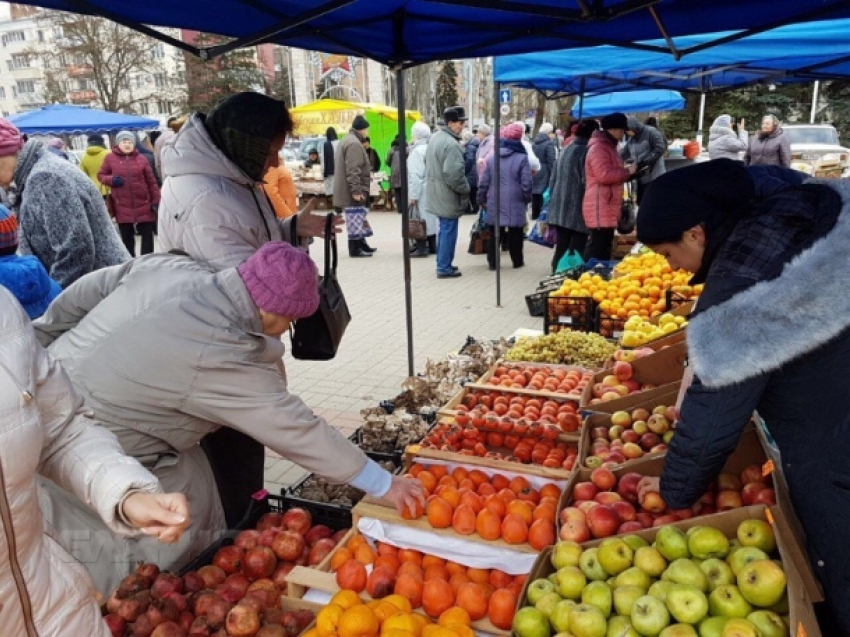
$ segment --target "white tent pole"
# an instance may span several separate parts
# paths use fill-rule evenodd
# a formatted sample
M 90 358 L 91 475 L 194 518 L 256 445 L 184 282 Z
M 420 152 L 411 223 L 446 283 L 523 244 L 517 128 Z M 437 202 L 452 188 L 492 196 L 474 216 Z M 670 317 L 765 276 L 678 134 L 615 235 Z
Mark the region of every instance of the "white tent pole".
M 819 96 L 819 81 L 815 81 L 813 88 L 813 93 L 811 109 L 810 118 L 810 123 L 814 124 L 816 116 L 817 111 L 817 107 Z
M 698 130 L 696 131 L 697 141 L 699 145 L 701 150 L 703 145 L 703 129 L 704 123 L 705 107 L 706 93 L 702 92 L 700 96 L 699 118 L 698 123 Z

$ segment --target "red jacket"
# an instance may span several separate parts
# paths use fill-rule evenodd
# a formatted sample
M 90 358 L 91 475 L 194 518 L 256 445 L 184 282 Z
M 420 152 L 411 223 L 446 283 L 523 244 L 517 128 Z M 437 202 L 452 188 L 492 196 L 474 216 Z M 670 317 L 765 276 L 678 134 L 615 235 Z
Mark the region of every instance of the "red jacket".
M 623 185 L 630 176 L 617 152 L 616 141 L 603 131 L 595 131 L 588 144 L 589 148 L 585 164 L 586 187 L 582 207 L 583 218 L 588 229 L 607 228 L 616 228 L 619 219 L 623 197 Z
M 128 155 L 123 154 L 116 145 L 105 158 L 98 174 L 98 180 L 103 184 L 112 188 L 111 194 L 116 222 L 122 223 L 156 222 L 157 215 L 154 207 L 160 203 L 160 191 L 149 162 L 135 149 Z M 120 176 L 124 184 L 116 187 L 113 182 L 116 176 Z

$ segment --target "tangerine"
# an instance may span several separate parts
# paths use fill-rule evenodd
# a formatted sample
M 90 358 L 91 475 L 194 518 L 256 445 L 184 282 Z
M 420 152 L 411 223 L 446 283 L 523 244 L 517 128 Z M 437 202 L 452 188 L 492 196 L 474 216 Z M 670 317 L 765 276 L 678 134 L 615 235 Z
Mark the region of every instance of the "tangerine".
M 473 508 L 469 505 L 461 504 L 454 512 L 451 524 L 454 530 L 461 535 L 469 535 L 475 532 L 476 524 L 476 514 Z
M 384 598 L 385 602 L 393 604 L 397 609 L 403 613 L 410 613 L 413 611 L 409 600 L 403 596 L 396 594 L 391 594 Z M 419 631 L 411 631 L 415 633 Z
M 528 534 L 528 525 L 522 517 L 514 513 L 508 513 L 502 521 L 501 530 L 502 538 L 509 544 L 520 544 L 526 541 Z
M 428 502 L 426 510 L 429 524 L 434 528 L 447 528 L 452 525 L 453 513 L 452 506 L 445 500 L 440 497 L 436 497 Z
M 422 606 L 424 611 L 431 617 L 438 617 L 446 610 L 450 608 L 454 605 L 455 596 L 454 592 L 448 582 L 442 579 L 432 579 L 424 583 L 422 598 Z
M 356 592 L 361 592 L 365 589 L 367 581 L 367 573 L 364 565 L 355 559 L 350 559 L 341 565 L 336 574 L 336 582 L 341 589 L 350 589 Z
M 348 610 L 334 603 L 330 603 L 318 612 L 316 619 L 316 628 L 320 637 L 336 637 L 338 630 L 339 618 Z
M 364 605 L 359 605 L 344 611 L 338 622 L 337 631 L 339 637 L 371 637 L 378 634 L 380 625 L 378 619 L 373 611 Z
M 351 608 L 353 606 L 362 604 L 362 601 L 357 593 L 352 590 L 341 590 L 332 597 L 329 603 L 338 605 L 345 609 Z
M 493 592 L 488 601 L 488 617 L 491 623 L 498 628 L 504 630 L 510 630 L 513 620 L 517 601 L 517 597 L 513 592 L 508 589 L 503 588 Z
M 458 605 L 449 608 L 439 615 L 438 624 L 442 626 L 449 626 L 453 624 L 458 624 L 464 626 L 469 626 L 471 623 L 471 617 L 467 610 Z
M 388 632 L 394 630 L 403 631 L 417 636 L 421 632 L 421 628 L 418 623 L 409 612 L 407 614 L 403 613 L 392 616 L 386 619 L 381 625 L 381 635 L 389 637 Z
M 344 547 L 339 547 L 334 553 L 330 562 L 330 567 L 333 572 L 337 571 L 341 565 L 353 557 L 351 551 Z
M 471 582 L 464 585 L 458 590 L 457 595 L 456 604 L 468 613 L 468 616 L 473 620 L 477 620 L 483 618 L 487 613 L 488 599 L 484 589 L 476 583 Z

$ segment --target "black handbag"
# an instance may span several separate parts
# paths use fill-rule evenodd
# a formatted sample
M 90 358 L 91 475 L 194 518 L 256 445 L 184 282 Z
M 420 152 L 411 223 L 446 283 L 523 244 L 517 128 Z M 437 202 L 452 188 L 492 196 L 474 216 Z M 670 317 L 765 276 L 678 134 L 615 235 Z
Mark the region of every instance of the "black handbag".
M 617 227 L 617 232 L 621 235 L 628 235 L 634 232 L 636 223 L 636 214 L 635 205 L 633 201 L 631 183 L 627 186 L 629 198 L 622 201 L 620 215 Z
M 335 357 L 345 330 L 351 319 L 350 313 L 340 285 L 336 277 L 338 258 L 337 244 L 332 227 L 332 214 L 328 214 L 325 229 L 325 240 L 324 273 L 319 282 L 319 307 L 313 315 L 295 321 L 295 326 L 290 331 L 293 358 L 303 360 L 329 360 Z

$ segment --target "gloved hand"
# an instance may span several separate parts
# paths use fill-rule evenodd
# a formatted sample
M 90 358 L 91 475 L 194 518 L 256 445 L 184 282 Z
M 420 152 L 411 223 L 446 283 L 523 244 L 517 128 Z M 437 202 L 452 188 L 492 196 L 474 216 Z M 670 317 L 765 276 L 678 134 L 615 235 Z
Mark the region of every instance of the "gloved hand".
M 115 187 L 120 187 L 124 185 L 124 181 L 122 177 L 118 176 L 114 176 L 112 179 L 112 186 Z
M 543 192 L 542 197 L 543 204 L 546 205 L 550 202 L 550 197 L 551 195 L 550 188 L 546 187 L 548 188 Z

